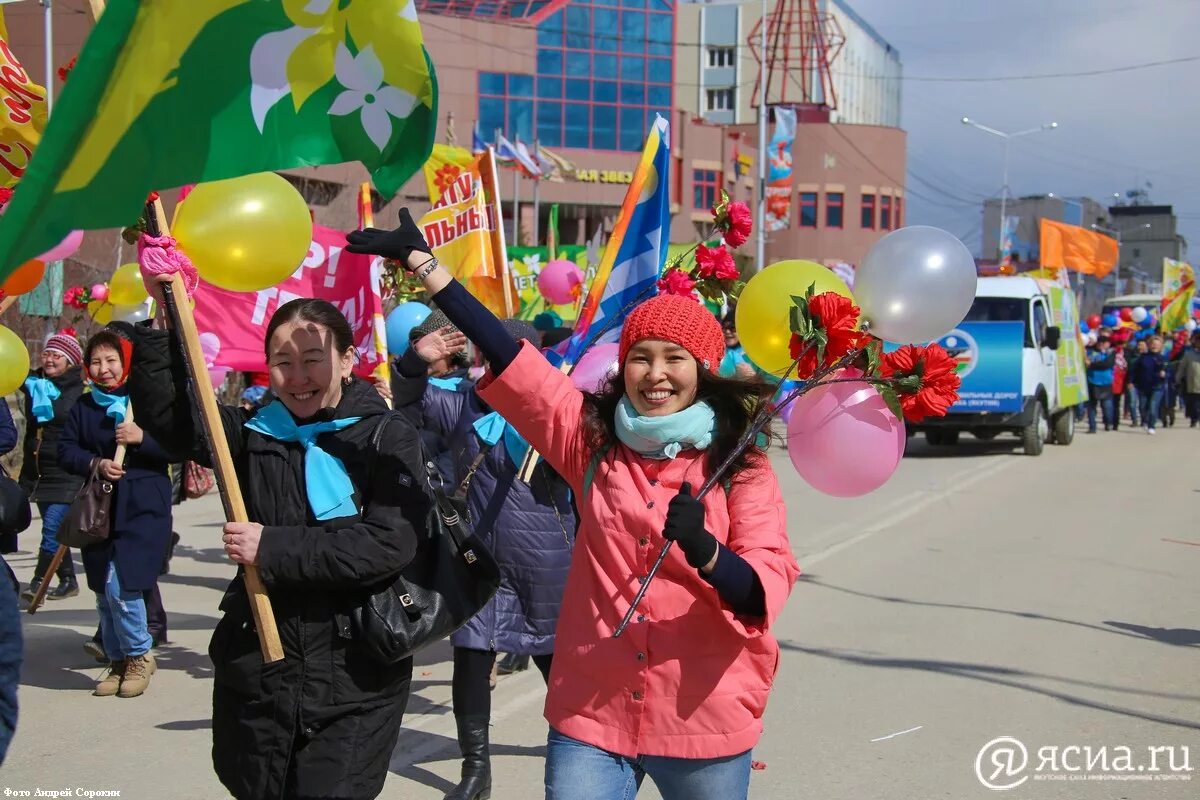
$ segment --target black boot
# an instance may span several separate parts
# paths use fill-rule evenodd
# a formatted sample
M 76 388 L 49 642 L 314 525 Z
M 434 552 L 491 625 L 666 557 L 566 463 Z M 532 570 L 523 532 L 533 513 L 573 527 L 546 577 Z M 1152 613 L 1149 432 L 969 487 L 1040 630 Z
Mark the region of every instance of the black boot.
M 20 596 L 27 602 L 32 602 L 40 586 L 54 554 L 39 549 L 37 562 L 33 576 L 28 588 Z
M 489 735 L 489 717 L 472 716 L 470 717 L 456 717 L 459 744 L 463 759 L 461 774 L 462 780 L 456 787 L 444 796 L 444 800 L 487 800 L 491 797 L 492 780 L 490 766 L 488 739 Z
M 521 656 L 510 654 L 506 654 L 504 658 L 499 662 L 497 669 L 498 675 L 508 675 L 528 669 L 530 660 L 529 656 L 525 655 Z
M 47 600 L 59 600 L 71 597 L 78 596 L 79 590 L 71 552 L 68 548 L 61 562 L 57 572 L 59 583 L 57 587 L 47 593 Z

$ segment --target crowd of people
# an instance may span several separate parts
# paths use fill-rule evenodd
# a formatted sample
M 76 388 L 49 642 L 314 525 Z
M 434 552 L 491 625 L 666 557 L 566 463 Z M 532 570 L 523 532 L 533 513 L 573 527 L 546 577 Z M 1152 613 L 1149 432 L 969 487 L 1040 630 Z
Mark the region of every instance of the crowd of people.
M 1096 433 L 1100 423 L 1105 431 L 1117 431 L 1124 420 L 1152 435 L 1160 427 L 1175 425 L 1177 411 L 1182 407 L 1191 428 L 1200 427 L 1200 330 L 1167 339 L 1157 334 L 1134 341 L 1127 329 L 1102 328 L 1097 332 L 1096 341 L 1087 348 L 1087 377 L 1089 397 L 1086 407 L 1088 433 Z M 1076 413 L 1081 419 L 1084 411 L 1081 407 Z

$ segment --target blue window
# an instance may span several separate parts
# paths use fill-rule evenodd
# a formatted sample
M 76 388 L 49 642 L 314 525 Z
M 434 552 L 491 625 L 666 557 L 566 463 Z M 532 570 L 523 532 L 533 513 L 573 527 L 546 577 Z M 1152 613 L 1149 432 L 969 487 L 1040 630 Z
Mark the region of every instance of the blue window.
M 506 91 L 504 73 L 479 72 L 479 93 L 489 95 L 504 95 Z
M 563 38 L 563 11 L 558 11 L 545 20 L 538 28 L 537 39 L 538 46 L 562 46 Z
M 648 19 L 648 52 L 652 55 L 671 56 L 674 38 L 673 33 L 673 20 L 670 14 L 649 14 Z
M 603 79 L 615 79 L 617 76 L 617 58 L 614 56 L 596 54 L 594 60 L 594 73 L 595 77 Z
M 540 144 L 551 147 L 562 146 L 562 103 L 542 101 L 537 105 L 537 121 L 538 139 Z
M 648 59 L 648 65 L 649 73 L 648 78 L 650 81 L 658 83 L 671 83 L 672 63 L 669 59 Z
M 593 109 L 592 141 L 594 149 L 617 150 L 617 107 L 606 105 L 595 105 Z
M 707 210 L 715 206 L 720 183 L 719 175 L 716 170 L 693 170 L 693 205 L 696 210 Z
M 582 53 L 567 51 L 566 66 L 566 75 L 576 77 L 587 77 L 591 74 L 590 55 L 587 53 Z
M 508 115 L 506 129 L 508 136 L 515 135 L 527 141 L 533 141 L 533 100 L 513 99 L 508 101 Z
M 539 98 L 558 99 L 562 97 L 563 91 L 563 82 L 561 78 L 538 77 L 537 82 L 537 92 Z
M 590 136 L 589 106 L 585 104 L 577 104 L 569 103 L 564 105 L 565 115 L 565 138 L 564 143 L 566 147 L 588 148 Z
M 621 16 L 621 48 L 623 52 L 645 53 L 646 41 L 646 15 L 639 12 L 623 12 Z
M 588 80 L 576 79 L 570 79 L 565 82 L 565 98 L 569 100 L 582 101 L 587 101 L 589 98 L 590 88 Z
M 593 13 L 595 35 L 599 43 L 596 49 L 614 49 L 615 41 L 619 34 L 618 27 L 618 13 L 614 10 L 596 8 Z
M 479 101 L 479 124 L 485 140 L 491 139 L 494 131 L 499 130 L 503 131 L 505 127 L 505 101 L 501 98 L 481 97 Z
M 620 108 L 619 149 L 634 151 L 641 149 L 643 145 L 646 133 L 645 120 L 645 111 L 641 108 Z
M 648 101 L 651 106 L 658 107 L 667 107 L 671 105 L 671 88 L 668 86 L 650 86 L 648 92 Z
M 645 84 L 639 83 L 621 83 L 621 103 L 625 105 L 644 105 L 646 101 L 646 88 Z
M 533 97 L 533 76 L 529 75 L 515 74 L 508 75 L 508 94 L 517 97 Z
M 617 84 L 613 82 L 601 81 L 596 81 L 593 85 L 593 100 L 600 102 L 616 102 L 617 98 Z
M 644 66 L 645 59 L 640 57 L 629 56 L 625 56 L 621 58 L 620 72 L 620 76 L 623 81 L 645 81 Z
M 542 49 L 538 51 L 537 60 L 537 69 L 539 75 L 561 75 L 563 70 L 563 51 Z

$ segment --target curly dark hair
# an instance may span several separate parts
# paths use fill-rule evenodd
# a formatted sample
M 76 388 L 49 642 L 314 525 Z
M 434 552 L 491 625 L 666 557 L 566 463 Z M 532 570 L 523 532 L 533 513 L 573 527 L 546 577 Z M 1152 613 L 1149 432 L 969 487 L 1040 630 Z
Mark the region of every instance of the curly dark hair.
M 696 401 L 708 402 L 715 414 L 717 428 L 714 439 L 707 452 L 707 467 L 709 472 L 715 471 L 734 449 L 760 410 L 771 401 L 776 388 L 759 377 L 748 379 L 733 379 L 721 377 L 699 368 Z M 625 392 L 623 371 L 619 371 L 593 393 L 585 393 L 582 413 L 585 445 L 592 452 L 610 448 L 618 442 L 615 425 L 615 412 Z M 733 464 L 729 477 L 734 478 L 766 455 L 765 446 L 772 436 L 769 425 L 755 444 L 745 450 Z

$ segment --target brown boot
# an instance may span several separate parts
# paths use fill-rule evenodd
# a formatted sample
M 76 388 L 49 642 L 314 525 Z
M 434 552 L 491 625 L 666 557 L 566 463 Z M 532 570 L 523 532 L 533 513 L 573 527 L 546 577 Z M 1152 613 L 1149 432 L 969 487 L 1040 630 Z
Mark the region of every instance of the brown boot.
M 148 653 L 138 656 L 131 656 L 126 658 L 124 676 L 120 683 L 120 687 L 117 693 L 119 697 L 126 698 L 136 697 L 144 693 L 150 683 L 150 676 L 156 671 L 156 665 L 153 655 Z
M 97 684 L 93 692 L 94 696 L 102 697 L 113 696 L 117 695 L 126 671 L 126 661 L 112 661 L 104 676 Z

